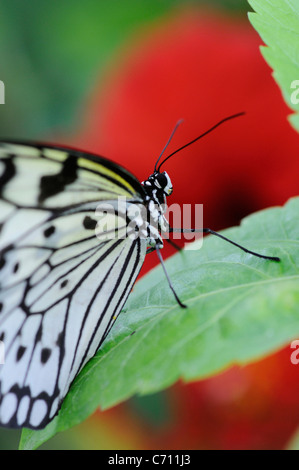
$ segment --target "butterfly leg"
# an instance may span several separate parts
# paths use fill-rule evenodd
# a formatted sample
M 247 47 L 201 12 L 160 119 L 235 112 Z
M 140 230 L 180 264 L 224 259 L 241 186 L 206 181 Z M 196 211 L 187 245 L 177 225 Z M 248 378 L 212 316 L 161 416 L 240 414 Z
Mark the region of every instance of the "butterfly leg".
M 249 250 L 243 246 L 238 244 L 235 242 L 215 231 L 209 228 L 195 229 L 185 229 L 181 228 L 177 229 L 169 227 L 169 232 L 184 233 L 208 233 L 216 236 L 226 241 L 239 248 L 245 252 L 253 255 L 257 257 L 273 261 L 279 262 L 281 258 L 263 255 Z
M 169 286 L 173 293 L 178 304 L 183 308 L 187 308 L 187 306 L 181 302 L 176 293 L 169 277 L 165 266 L 163 258 L 161 254 L 159 246 L 158 247 L 158 243 L 155 248 L 156 248 L 156 252 L 163 269 L 168 282 Z

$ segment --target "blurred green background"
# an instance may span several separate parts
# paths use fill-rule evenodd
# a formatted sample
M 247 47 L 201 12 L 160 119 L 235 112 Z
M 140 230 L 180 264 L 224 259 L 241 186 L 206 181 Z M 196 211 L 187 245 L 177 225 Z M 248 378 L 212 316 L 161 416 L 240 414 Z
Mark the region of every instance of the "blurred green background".
M 183 0 L 113 0 L 108 2 L 103 0 L 64 0 L 49 2 L 42 0 L 0 0 L 0 79 L 5 83 L 6 105 L 0 109 L 0 133 L 2 137 L 35 138 L 49 137 L 62 129 L 70 131 L 80 125 L 80 109 L 93 85 L 98 84 L 105 67 L 113 62 L 126 43 L 139 31 L 164 17 L 182 5 L 215 6 L 236 13 L 243 13 L 249 10 L 246 0 L 217 0 L 188 2 Z

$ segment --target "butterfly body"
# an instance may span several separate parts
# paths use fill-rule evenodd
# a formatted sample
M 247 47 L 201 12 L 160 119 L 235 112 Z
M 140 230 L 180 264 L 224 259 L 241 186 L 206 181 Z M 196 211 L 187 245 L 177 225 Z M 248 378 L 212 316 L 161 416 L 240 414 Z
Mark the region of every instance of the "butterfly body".
M 148 229 L 147 233 L 148 239 L 148 252 L 154 250 L 157 245 L 161 248 L 163 248 L 163 240 L 161 236 L 161 232 L 165 234 L 168 230 L 168 223 L 164 215 L 167 208 L 166 198 L 172 194 L 173 188 L 169 175 L 165 171 L 162 173 L 155 171 L 146 181 L 142 182 L 146 194 L 145 201 L 148 209 L 148 213 L 150 216 L 150 221 L 148 224 Z

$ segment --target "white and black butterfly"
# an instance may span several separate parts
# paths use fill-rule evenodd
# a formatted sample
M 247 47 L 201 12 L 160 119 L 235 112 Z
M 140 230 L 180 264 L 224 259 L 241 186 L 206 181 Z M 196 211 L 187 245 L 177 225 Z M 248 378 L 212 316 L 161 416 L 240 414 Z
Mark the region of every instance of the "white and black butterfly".
M 168 173 L 160 171 L 162 164 L 181 148 L 170 155 L 157 167 L 161 154 L 156 164 L 154 173 L 142 183 L 120 166 L 104 158 L 67 148 L 38 144 L 2 141 L 0 146 L 0 340 L 5 346 L 5 363 L 0 366 L 0 425 L 13 427 L 43 428 L 57 413 L 76 375 L 101 346 L 126 301 L 142 265 L 147 252 L 156 250 L 165 271 L 161 253 L 163 232 L 184 231 L 170 228 L 164 216 L 166 198 L 173 191 Z M 96 235 L 98 207 L 106 207 L 107 203 L 115 210 L 108 214 L 110 227 L 116 228 L 118 237 L 107 237 L 108 231 Z M 215 234 L 247 252 L 266 259 L 279 260 L 252 252 L 209 229 L 201 229 L 201 231 Z M 137 206 L 144 209 L 142 217 L 131 210 Z M 179 299 L 167 277 L 170 286 L 179 304 L 186 307 Z M 125 202 L 121 209 L 116 203 L 120 197 Z M 208 132 L 226 120 L 236 116 L 232 116 L 221 121 Z

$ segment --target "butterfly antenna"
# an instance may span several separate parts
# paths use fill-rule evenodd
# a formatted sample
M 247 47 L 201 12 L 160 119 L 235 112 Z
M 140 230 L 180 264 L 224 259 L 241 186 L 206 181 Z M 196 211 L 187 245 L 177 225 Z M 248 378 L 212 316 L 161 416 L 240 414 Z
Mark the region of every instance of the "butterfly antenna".
M 211 132 L 219 126 L 223 124 L 225 122 L 232 119 L 236 118 L 240 116 L 245 115 L 245 112 L 242 112 L 235 114 L 225 118 L 220 121 L 215 125 L 199 136 L 170 154 L 170 155 L 165 158 L 160 164 L 157 170 L 156 171 L 156 166 L 161 156 L 159 158 L 155 166 L 155 171 L 161 172 L 160 171 L 160 169 L 163 164 L 171 157 L 177 153 L 190 145 L 194 143 Z M 169 142 L 168 142 L 164 149 L 162 153 L 163 153 Z M 171 136 L 172 137 L 173 133 Z
M 176 124 L 169 138 L 160 155 L 156 162 L 154 169 L 154 172 L 159 171 L 159 168 L 157 171 L 157 165 L 163 154 L 168 146 L 174 135 L 178 127 L 183 121 L 183 119 L 180 119 Z

